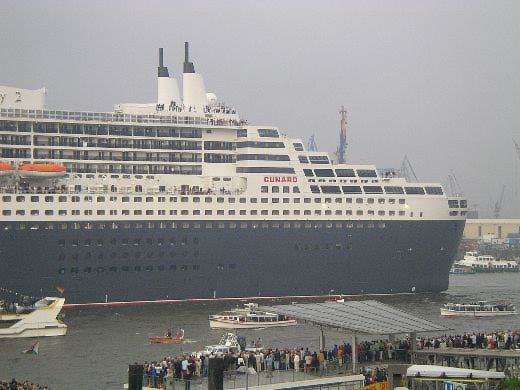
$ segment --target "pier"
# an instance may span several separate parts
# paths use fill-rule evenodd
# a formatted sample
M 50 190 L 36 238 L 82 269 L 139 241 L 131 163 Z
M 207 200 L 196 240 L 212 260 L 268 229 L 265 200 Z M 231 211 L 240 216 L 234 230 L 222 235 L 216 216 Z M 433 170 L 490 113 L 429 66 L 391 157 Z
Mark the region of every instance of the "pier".
M 430 364 L 472 369 L 489 370 L 493 370 L 505 372 L 508 376 L 520 374 L 520 349 L 513 350 L 495 349 L 479 349 L 473 348 L 469 349 L 455 348 L 439 348 L 437 349 L 426 349 L 413 351 L 411 358 L 414 363 L 419 364 Z

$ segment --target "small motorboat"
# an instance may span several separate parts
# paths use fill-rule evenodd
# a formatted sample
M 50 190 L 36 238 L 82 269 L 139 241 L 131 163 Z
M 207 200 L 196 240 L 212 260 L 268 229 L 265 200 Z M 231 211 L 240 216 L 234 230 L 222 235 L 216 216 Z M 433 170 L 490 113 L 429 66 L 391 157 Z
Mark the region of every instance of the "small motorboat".
M 209 315 L 210 328 L 215 329 L 251 329 L 292 326 L 297 325 L 297 323 L 295 319 L 269 312 L 258 310 L 258 305 L 254 303 L 249 303 L 244 305 L 244 308 L 237 308 L 229 311 L 225 311 L 214 315 Z
M 509 303 L 491 303 L 484 301 L 479 301 L 475 303 L 460 304 L 462 303 L 447 303 L 440 310 L 441 316 L 452 317 L 460 316 L 465 317 L 491 317 L 512 315 L 516 315 L 517 313 L 515 306 Z
M 162 336 L 151 336 L 150 335 L 149 340 L 151 344 L 178 344 L 183 342 L 184 338 L 184 331 L 185 330 L 181 329 L 174 335 L 169 332 L 166 335 Z

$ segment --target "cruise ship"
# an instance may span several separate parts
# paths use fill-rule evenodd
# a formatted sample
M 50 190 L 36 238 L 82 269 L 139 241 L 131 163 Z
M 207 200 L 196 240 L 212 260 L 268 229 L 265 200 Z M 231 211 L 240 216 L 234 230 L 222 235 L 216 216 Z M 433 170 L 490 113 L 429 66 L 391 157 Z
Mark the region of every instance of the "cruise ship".
M 60 294 L 70 303 L 119 302 L 145 300 L 316 296 L 334 294 L 383 294 L 437 292 L 448 289 L 448 277 L 465 224 L 467 200 L 448 196 L 440 184 L 410 182 L 391 170 L 379 170 L 373 165 L 335 164 L 327 153 L 306 150 L 301 139 L 291 137 L 277 127 L 249 125 L 233 107 L 221 103 L 215 94 L 207 92 L 202 75 L 196 72 L 186 44 L 180 93 L 179 81 L 163 63 L 163 49 L 159 49 L 156 103 L 118 103 L 112 112 L 90 112 L 57 110 L 45 108 L 46 88 L 34 90 L 0 86 L 0 289 L 39 297 Z

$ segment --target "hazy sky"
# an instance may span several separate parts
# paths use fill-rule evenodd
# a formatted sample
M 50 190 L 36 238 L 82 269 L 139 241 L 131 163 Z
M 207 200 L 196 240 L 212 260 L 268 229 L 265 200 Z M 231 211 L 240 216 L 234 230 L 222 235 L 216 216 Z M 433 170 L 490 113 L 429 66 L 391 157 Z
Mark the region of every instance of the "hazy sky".
M 48 106 L 54 108 L 110 111 L 117 102 L 155 102 L 156 86 L 157 47 L 165 47 L 165 62 L 176 76 L 180 75 L 184 41 L 189 41 L 196 70 L 204 74 L 207 88 L 227 103 L 233 104 L 250 123 L 275 125 L 290 135 L 307 140 L 314 132 L 320 149 L 332 152 L 336 147 L 339 124 L 338 108 L 343 104 L 349 111 L 348 158 L 350 162 L 374 163 L 381 167 L 398 167 L 405 154 L 409 156 L 420 180 L 446 183 L 448 174 L 453 171 L 471 203 L 477 203 L 482 215 L 490 215 L 490 198 L 496 201 L 503 183 L 507 185 L 502 216 L 520 216 L 520 163 L 515 154 L 512 138 L 520 142 L 520 1 L 235 1 L 62 1 L 2 1 L 0 5 L 0 84 L 31 88 L 48 87 Z

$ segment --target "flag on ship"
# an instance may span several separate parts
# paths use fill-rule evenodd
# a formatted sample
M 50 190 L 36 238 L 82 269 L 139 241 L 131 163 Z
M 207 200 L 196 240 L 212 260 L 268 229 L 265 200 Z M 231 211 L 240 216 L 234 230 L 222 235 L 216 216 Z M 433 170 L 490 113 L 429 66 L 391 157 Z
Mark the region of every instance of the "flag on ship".
M 29 349 L 23 351 L 23 353 L 28 354 L 33 354 L 38 355 L 39 347 L 39 341 L 38 341 L 32 345 Z

